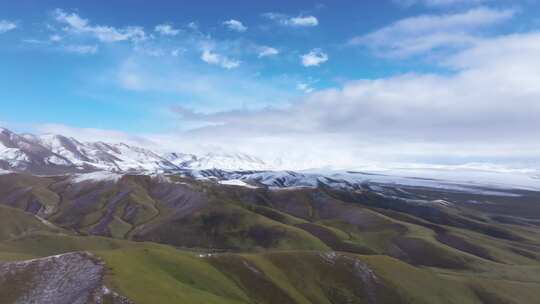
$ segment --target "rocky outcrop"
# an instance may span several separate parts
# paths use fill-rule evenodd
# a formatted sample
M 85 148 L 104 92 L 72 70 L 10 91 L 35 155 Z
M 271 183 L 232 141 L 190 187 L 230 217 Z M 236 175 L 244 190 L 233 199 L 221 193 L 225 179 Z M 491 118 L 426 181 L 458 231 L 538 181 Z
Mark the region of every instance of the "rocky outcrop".
M 0 303 L 7 303 L 71 304 L 101 304 L 105 303 L 122 304 L 128 304 L 133 303 L 128 299 L 112 291 L 103 284 L 103 278 L 105 270 L 105 266 L 98 258 L 87 252 L 74 252 L 48 257 L 23 261 L 0 263 Z

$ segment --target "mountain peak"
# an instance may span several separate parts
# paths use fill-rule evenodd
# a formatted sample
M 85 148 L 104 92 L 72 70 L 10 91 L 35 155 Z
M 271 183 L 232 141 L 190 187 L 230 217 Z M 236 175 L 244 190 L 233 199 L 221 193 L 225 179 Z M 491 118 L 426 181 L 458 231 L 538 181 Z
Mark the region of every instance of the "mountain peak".
M 6 128 L 0 127 L 0 134 L 9 135 L 14 133 L 10 130 Z
M 176 152 L 160 154 L 148 149 L 123 143 L 108 143 L 99 141 L 93 142 L 81 142 L 74 138 L 58 134 L 46 134 L 37 136 L 27 133 L 20 135 L 3 128 L 0 139 L 4 147 L 12 149 L 7 153 L 0 154 L 0 160 L 10 163 L 9 169 L 24 170 L 31 170 L 39 166 L 39 172 L 48 172 L 44 166 L 51 164 L 63 167 L 71 172 L 100 170 L 120 172 L 171 172 L 186 169 L 204 170 L 209 169 L 236 170 L 264 170 L 271 169 L 269 165 L 256 157 L 244 153 L 228 152 L 209 152 L 200 156 L 181 152 Z

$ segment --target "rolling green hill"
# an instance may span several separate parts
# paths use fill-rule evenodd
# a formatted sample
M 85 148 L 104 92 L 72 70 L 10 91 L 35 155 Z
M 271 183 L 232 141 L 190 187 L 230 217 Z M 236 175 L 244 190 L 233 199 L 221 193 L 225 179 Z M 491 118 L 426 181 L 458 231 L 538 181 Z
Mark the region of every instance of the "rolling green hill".
M 406 189 L 411 193 L 428 198 L 422 202 L 387 196 L 370 190 L 356 191 L 329 189 L 324 187 L 285 189 L 251 188 L 219 185 L 210 181 L 142 176 L 126 176 L 116 182 L 96 181 L 76 183 L 65 177 L 36 177 L 18 174 L 0 177 L 0 265 L 72 252 L 88 251 L 105 264 L 104 285 L 135 303 L 476 303 L 532 303 L 540 297 L 540 218 L 536 203 L 539 196 L 533 192 L 523 192 L 518 196 L 505 197 L 437 192 L 427 189 Z M 494 208 L 472 204 L 470 200 L 489 202 Z M 513 207 L 530 208 L 530 212 L 515 211 Z M 0 303 L 7 291 L 0 285 Z M 36 271 L 32 276 L 47 276 Z

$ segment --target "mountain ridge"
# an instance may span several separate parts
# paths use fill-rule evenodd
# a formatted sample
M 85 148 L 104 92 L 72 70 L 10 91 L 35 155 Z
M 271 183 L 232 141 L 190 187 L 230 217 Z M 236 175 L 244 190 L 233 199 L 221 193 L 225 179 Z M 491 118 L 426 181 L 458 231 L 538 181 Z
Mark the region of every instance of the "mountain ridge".
M 55 134 L 47 134 L 38 136 L 31 134 L 18 134 L 7 129 L 0 127 L 0 168 L 41 173 L 54 173 L 62 169 L 71 172 L 83 172 L 103 170 L 118 172 L 158 173 L 177 171 L 184 169 L 208 169 L 217 168 L 231 170 L 260 170 L 270 168 L 262 160 L 250 155 L 239 153 L 207 153 L 201 156 L 185 153 L 175 152 L 162 154 L 143 148 L 122 143 L 107 143 L 99 141 L 93 142 L 83 142 L 71 137 Z
M 83 174 L 104 171 L 120 174 L 170 174 L 185 175 L 203 179 L 214 179 L 238 186 L 257 186 L 285 188 L 298 187 L 317 187 L 320 183 L 327 186 L 353 188 L 365 183 L 386 185 L 392 184 L 421 187 L 442 188 L 456 191 L 477 192 L 485 192 L 486 186 L 491 192 L 495 189 L 519 189 L 536 191 L 540 190 L 540 182 L 537 171 L 514 171 L 484 166 L 459 166 L 449 167 L 380 169 L 371 171 L 315 169 L 294 171 L 275 167 L 254 156 L 241 153 L 208 153 L 200 155 L 179 152 L 159 153 L 148 149 L 122 143 L 84 142 L 71 137 L 55 134 L 35 135 L 27 133 L 18 134 L 4 128 L 0 128 L 0 169 L 11 171 L 42 175 L 73 174 Z M 105 174 L 91 174 L 81 179 L 110 178 Z

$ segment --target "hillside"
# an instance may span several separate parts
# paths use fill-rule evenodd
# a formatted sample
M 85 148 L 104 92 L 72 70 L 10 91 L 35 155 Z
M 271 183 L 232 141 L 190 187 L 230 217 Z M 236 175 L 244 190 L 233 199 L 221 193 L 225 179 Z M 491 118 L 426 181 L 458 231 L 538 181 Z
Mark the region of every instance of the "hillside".
M 333 183 L 320 183 L 307 187 L 280 185 L 251 181 L 247 184 L 223 184 L 219 179 L 172 175 L 141 175 L 97 172 L 89 174 L 65 174 L 53 176 L 39 176 L 23 173 L 0 174 L 0 197 L 2 221 L 0 227 L 0 259 L 6 261 L 26 260 L 71 252 L 88 251 L 105 264 L 104 285 L 135 303 L 323 303 L 530 303 L 529 299 L 539 297 L 540 283 L 540 192 L 516 189 L 486 189 L 474 192 L 422 186 L 355 184 L 337 186 Z M 44 271 L 39 269 L 26 272 L 39 287 Z M 0 267 L 17 267 L 9 263 Z

